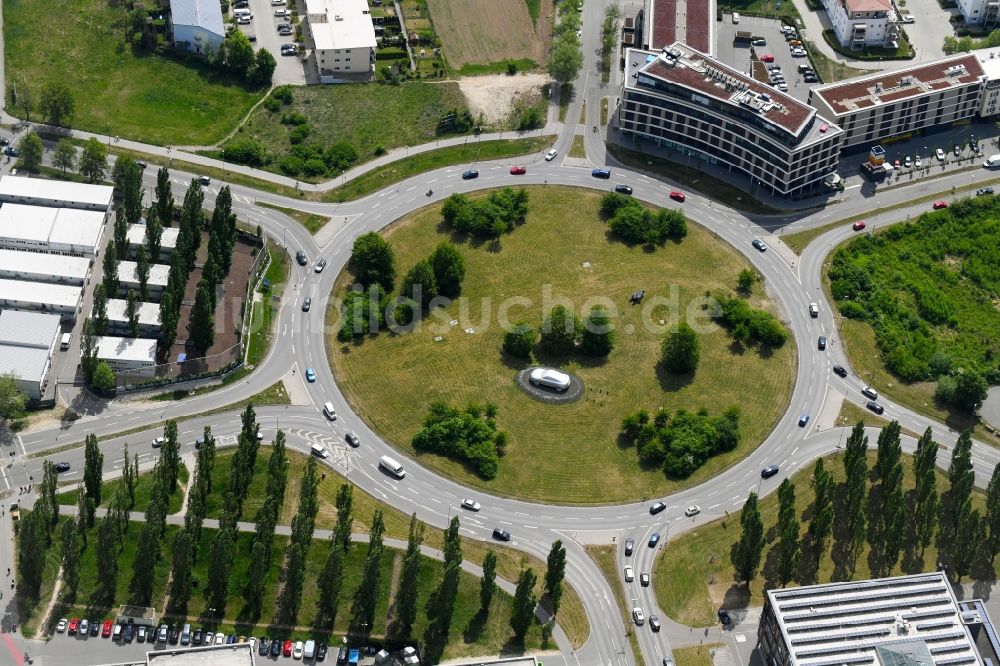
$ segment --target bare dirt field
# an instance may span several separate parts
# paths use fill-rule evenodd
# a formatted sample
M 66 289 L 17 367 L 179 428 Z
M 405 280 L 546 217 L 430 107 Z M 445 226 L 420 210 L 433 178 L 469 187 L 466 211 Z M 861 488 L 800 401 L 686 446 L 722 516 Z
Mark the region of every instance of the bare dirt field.
M 457 70 L 467 64 L 499 62 L 504 60 L 529 58 L 540 64 L 545 61 L 549 31 L 548 17 L 552 12 L 552 0 L 542 0 L 538 23 L 533 25 L 525 0 L 426 0 L 434 28 L 441 40 L 444 55 L 450 67 Z
M 514 76 L 498 75 L 489 75 L 458 78 L 459 88 L 465 97 L 474 117 L 481 113 L 485 116 L 487 124 L 497 123 L 507 118 L 513 107 L 514 101 L 536 93 L 540 87 L 549 82 L 549 77 L 543 74 L 522 74 Z

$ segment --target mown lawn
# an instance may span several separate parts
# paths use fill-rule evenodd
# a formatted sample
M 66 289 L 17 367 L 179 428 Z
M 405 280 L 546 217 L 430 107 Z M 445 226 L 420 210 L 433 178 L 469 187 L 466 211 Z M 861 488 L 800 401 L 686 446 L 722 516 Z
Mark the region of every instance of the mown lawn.
M 115 27 L 124 16 L 124 5 L 97 0 L 9 0 L 3 5 L 8 111 L 22 117 L 24 111 L 11 99 L 10 84 L 33 91 L 36 102 L 45 84 L 57 81 L 69 87 L 76 101 L 72 127 L 156 144 L 209 145 L 221 140 L 262 96 L 263 91 L 249 88 L 194 59 L 184 61 L 143 51 L 133 52 L 124 42 L 123 30 Z M 40 119 L 35 112 L 30 119 Z
M 154 484 L 154 478 L 151 472 L 143 472 L 138 478 L 135 487 L 136 506 L 144 509 L 149 503 Z M 189 475 L 188 469 L 182 464 L 178 470 L 178 486 L 176 491 L 170 496 L 168 504 L 168 513 L 174 513 L 180 511 L 185 487 L 188 481 Z M 117 478 L 103 482 L 101 492 L 101 507 L 108 507 L 114 499 L 118 488 L 122 483 L 121 478 Z M 57 499 L 58 504 L 75 506 L 77 501 L 77 492 L 75 489 L 58 494 Z M 134 446 L 130 449 L 130 458 L 134 455 L 138 447 Z
M 699 298 L 707 291 L 730 291 L 747 260 L 694 224 L 686 240 L 650 251 L 611 240 L 598 213 L 600 194 L 583 189 L 531 187 L 527 223 L 502 239 L 502 249 L 455 237 L 467 266 L 461 301 L 437 313 L 413 333 L 380 336 L 344 346 L 331 334 L 328 341 L 333 371 L 356 413 L 396 445 L 444 475 L 497 494 L 550 502 L 588 504 L 626 501 L 660 495 L 706 479 L 741 459 L 764 438 L 785 408 L 794 375 L 794 345 L 764 352 L 734 347 L 727 333 L 710 323 L 702 339 L 701 364 L 692 382 L 656 372 L 663 332 L 670 323 L 672 305 L 652 305 L 654 298 L 676 298 L 676 313 L 691 319 L 702 314 Z M 587 388 L 581 401 L 554 406 L 531 400 L 516 386 L 515 375 L 525 364 L 501 355 L 500 309 L 514 297 L 529 299 L 504 313 L 511 323 L 523 319 L 540 326 L 544 301 L 566 300 L 578 313 L 600 299 L 611 308 L 618 344 L 606 362 L 578 358 L 559 364 L 578 376 Z M 742 446 L 714 458 L 688 480 L 668 480 L 660 470 L 642 468 L 635 452 L 616 443 L 622 417 L 640 408 L 697 409 L 705 406 L 714 415 L 731 405 L 741 406 Z M 511 437 L 496 480 L 486 482 L 455 461 L 431 454 L 416 454 L 410 442 L 434 399 L 457 404 L 491 401 L 499 406 L 498 424 Z M 401 276 L 449 235 L 438 230 L 439 206 L 433 206 L 405 218 L 387 232 Z M 646 290 L 646 306 L 629 306 L 629 295 L 641 287 Z M 347 273 L 339 277 L 333 292 L 338 297 L 352 280 Z M 763 400 L 745 401 L 745 395 L 767 396 Z M 769 307 L 768 302 L 755 299 L 756 306 Z
M 778 586 L 777 582 L 766 583 L 768 552 L 777 539 L 775 532 L 778 508 L 777 492 L 762 498 L 759 505 L 767 539 L 761 570 L 750 586 L 749 593 L 743 584 L 734 582 L 734 572 L 730 560 L 730 548 L 740 537 L 740 511 L 704 525 L 671 541 L 661 550 L 655 566 L 652 580 L 658 603 L 664 613 L 679 622 L 692 626 L 708 626 L 715 622 L 716 608 L 740 608 L 762 605 L 764 587 Z M 816 568 L 812 557 L 803 554 L 796 583 L 805 585 L 846 579 L 843 567 L 833 560 L 829 545 Z M 891 575 L 935 571 L 938 551 L 933 543 L 922 554 L 910 547 L 910 536 L 904 540 L 903 553 Z M 790 477 L 796 492 L 796 510 L 801 517 L 801 533 L 805 535 L 814 497 L 811 485 L 812 463 Z M 835 508 L 843 501 L 843 462 L 838 453 L 824 458 L 825 469 L 833 474 L 837 486 Z M 857 567 L 851 579 L 862 580 L 871 577 L 868 559 L 870 551 L 866 542 L 857 562 Z M 904 492 L 909 505 L 914 484 L 911 456 L 903 455 Z M 986 495 L 978 489 L 973 492 L 973 508 L 984 512 Z M 947 489 L 947 475 L 937 469 L 937 484 L 939 495 Z M 875 442 L 870 439 L 869 470 L 875 465 Z M 950 460 L 950 451 L 938 450 L 938 462 Z M 994 573 L 987 573 L 992 581 Z

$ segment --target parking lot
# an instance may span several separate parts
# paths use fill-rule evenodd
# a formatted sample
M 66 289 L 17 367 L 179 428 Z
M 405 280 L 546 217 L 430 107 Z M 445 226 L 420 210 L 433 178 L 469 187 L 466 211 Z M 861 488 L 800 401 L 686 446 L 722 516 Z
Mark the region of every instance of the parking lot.
M 789 46 L 780 30 L 781 22 L 777 20 L 757 17 L 741 16 L 739 24 L 733 24 L 731 15 L 726 13 L 722 22 L 717 25 L 717 52 L 720 60 L 738 70 L 749 74 L 751 70 L 751 47 L 759 58 L 766 55 L 773 56 L 775 62 L 766 64 L 776 64 L 780 66 L 788 88 L 786 93 L 803 102 L 807 102 L 810 88 L 819 83 L 806 83 L 798 72 L 798 65 L 810 65 L 807 57 L 792 57 Z M 763 39 L 767 44 L 754 46 L 749 43 L 736 43 L 736 33 L 741 31 L 750 32 L 754 40 Z M 763 75 L 763 80 L 767 83 L 767 77 Z
M 286 5 L 275 6 L 271 4 L 271 0 L 249 0 L 249 7 L 253 16 L 251 23 L 237 26 L 245 33 L 256 38 L 254 48 L 264 48 L 271 52 L 277 62 L 277 66 L 273 78 L 274 85 L 289 84 L 306 84 L 306 76 L 303 61 L 298 57 L 281 55 L 281 45 L 295 42 L 294 35 L 283 36 L 278 34 L 277 29 L 279 23 L 290 22 L 290 17 L 275 17 L 275 10 L 289 11 Z

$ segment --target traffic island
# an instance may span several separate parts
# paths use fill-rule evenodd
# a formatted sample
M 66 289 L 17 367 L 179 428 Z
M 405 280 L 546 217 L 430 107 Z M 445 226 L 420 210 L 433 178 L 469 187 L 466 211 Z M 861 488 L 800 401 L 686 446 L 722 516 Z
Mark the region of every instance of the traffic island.
M 562 404 L 575 402 L 584 394 L 584 384 L 579 378 L 568 373 L 564 373 L 569 377 L 569 385 L 564 391 L 556 388 L 534 383 L 531 380 L 531 373 L 537 369 L 541 369 L 541 366 L 532 366 L 518 371 L 515 380 L 520 389 L 535 400 L 549 404 Z

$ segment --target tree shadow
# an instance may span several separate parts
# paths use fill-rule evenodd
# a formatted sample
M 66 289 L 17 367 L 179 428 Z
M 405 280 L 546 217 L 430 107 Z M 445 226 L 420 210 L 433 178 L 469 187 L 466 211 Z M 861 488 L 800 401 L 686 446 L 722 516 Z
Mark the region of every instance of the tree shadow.
M 500 657 L 522 656 L 525 652 L 525 644 L 523 640 L 519 640 L 512 636 L 503 644 L 500 650 Z M 437 662 L 428 662 L 432 664 Z
M 846 530 L 846 526 L 841 519 L 845 515 L 846 507 L 846 483 L 836 484 L 833 499 L 834 517 L 832 529 L 832 535 L 831 558 L 834 566 L 831 576 L 832 582 L 849 580 L 853 574 L 854 568 L 854 559 L 851 551 L 850 536 Z
M 483 636 L 488 618 L 488 613 L 481 608 L 470 620 L 464 630 L 463 635 L 464 641 L 469 644 L 476 643 Z
M 881 488 L 881 484 L 869 486 L 867 515 L 869 518 L 867 526 L 867 541 L 869 545 L 868 562 L 869 570 L 873 578 L 882 577 L 885 564 L 885 555 L 883 546 L 885 542 L 885 526 Z
M 817 553 L 818 545 L 807 530 L 802 537 L 800 545 L 800 557 L 796 574 L 796 580 L 802 585 L 809 585 L 817 583 L 818 570 L 819 560 L 823 552 Z
M 740 609 L 748 607 L 751 599 L 751 593 L 749 587 L 740 583 L 733 583 L 726 591 L 723 597 L 722 608 L 731 609 Z
M 664 367 L 662 363 L 657 363 L 656 368 L 656 375 L 661 388 L 665 392 L 673 392 L 678 391 L 686 387 L 693 382 L 695 373 L 677 374 L 670 372 Z
M 734 340 L 729 344 L 729 351 L 731 355 L 737 356 L 741 356 L 745 354 L 748 350 L 746 346 L 741 342 Z
M 779 570 L 780 556 L 779 551 L 780 547 L 779 543 L 775 541 L 772 546 L 768 549 L 763 565 L 760 572 L 764 579 L 764 589 L 771 589 L 779 586 Z

